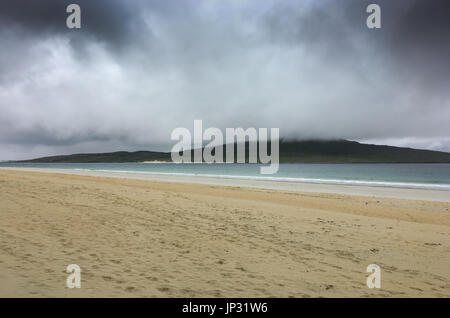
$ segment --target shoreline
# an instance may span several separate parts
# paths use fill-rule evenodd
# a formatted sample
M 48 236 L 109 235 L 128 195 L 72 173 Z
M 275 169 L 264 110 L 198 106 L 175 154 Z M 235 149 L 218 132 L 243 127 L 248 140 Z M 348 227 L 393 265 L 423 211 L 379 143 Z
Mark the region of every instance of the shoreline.
M 128 179 L 168 182 L 201 184 L 231 187 L 239 187 L 299 192 L 322 193 L 363 196 L 371 197 L 390 198 L 444 202 L 450 202 L 450 190 L 441 189 L 426 189 L 406 187 L 391 187 L 379 185 L 370 186 L 366 185 L 326 183 L 306 182 L 296 182 L 281 180 L 263 180 L 245 178 L 205 176 L 177 175 L 160 173 L 146 172 L 101 171 L 89 170 L 45 168 L 9 167 L 0 167 L 0 170 L 25 171 L 74 175 Z

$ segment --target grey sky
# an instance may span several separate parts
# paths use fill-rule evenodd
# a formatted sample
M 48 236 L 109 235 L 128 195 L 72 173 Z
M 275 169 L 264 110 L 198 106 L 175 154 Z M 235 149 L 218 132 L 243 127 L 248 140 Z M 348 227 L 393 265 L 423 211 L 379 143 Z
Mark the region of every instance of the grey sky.
M 279 127 L 281 136 L 288 138 L 339 138 L 450 151 L 450 2 L 445 0 L 347 1 L 192 0 L 188 1 L 100 0 L 42 1 L 3 0 L 0 5 L 0 159 L 15 159 L 65 153 L 147 149 L 170 150 L 170 132 L 178 126 L 192 128 L 194 119 L 202 119 L 205 127 Z M 370 31 L 366 26 L 366 5 L 377 2 L 382 8 L 382 29 Z M 70 3 L 78 3 L 82 10 L 82 29 L 67 30 L 65 8 Z

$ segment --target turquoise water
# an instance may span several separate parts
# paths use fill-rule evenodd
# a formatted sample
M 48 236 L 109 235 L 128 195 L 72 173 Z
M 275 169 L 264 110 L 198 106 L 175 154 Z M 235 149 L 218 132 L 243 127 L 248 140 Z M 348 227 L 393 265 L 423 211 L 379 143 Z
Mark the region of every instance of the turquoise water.
M 339 184 L 382 186 L 416 188 L 424 188 L 450 190 L 450 164 L 281 164 L 278 173 L 273 175 L 261 175 L 259 164 L 196 164 L 148 163 L 38 163 L 0 163 L 0 167 L 17 167 L 40 168 L 69 169 L 100 171 L 109 171 L 139 173 L 166 174 L 193 176 L 209 176 L 225 178 L 258 179 L 266 180 L 300 182 Z

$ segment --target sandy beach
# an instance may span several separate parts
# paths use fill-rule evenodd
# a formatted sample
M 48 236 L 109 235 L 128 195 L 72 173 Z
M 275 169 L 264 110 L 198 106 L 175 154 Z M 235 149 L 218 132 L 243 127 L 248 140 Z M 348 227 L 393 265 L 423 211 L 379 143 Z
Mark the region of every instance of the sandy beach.
M 238 180 L 220 180 L 149 175 L 69 171 L 40 171 L 0 169 L 0 297 L 319 297 L 450 297 L 450 191 L 381 188 L 330 185 L 275 183 Z M 366 285 L 366 266 L 377 263 L 381 269 L 382 284 L 380 289 L 369 289 Z M 77 263 L 81 268 L 81 289 L 66 288 L 66 266 Z

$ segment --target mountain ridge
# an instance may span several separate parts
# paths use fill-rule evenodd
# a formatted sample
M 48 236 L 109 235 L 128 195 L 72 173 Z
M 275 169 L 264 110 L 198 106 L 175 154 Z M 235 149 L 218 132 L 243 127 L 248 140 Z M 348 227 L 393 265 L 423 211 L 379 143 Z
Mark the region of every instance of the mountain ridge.
M 341 140 L 280 140 L 280 163 L 450 163 L 450 153 L 438 151 L 409 148 L 384 145 L 377 145 L 360 143 L 355 141 Z M 134 162 L 157 161 L 171 161 L 171 152 L 139 151 L 132 152 L 124 151 L 115 151 L 117 152 L 97 153 L 82 153 L 67 155 L 62 155 L 43 157 L 27 160 L 11 161 L 9 162 L 44 163 L 117 163 Z M 246 151 L 248 151 L 248 141 L 246 144 Z

